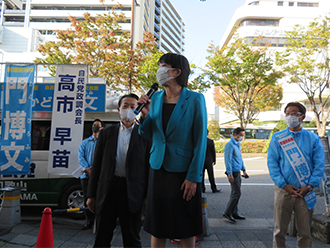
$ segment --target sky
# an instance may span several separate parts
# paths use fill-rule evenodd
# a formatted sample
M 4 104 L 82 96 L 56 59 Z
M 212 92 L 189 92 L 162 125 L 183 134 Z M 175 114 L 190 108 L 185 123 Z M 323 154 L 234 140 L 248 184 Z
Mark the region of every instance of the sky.
M 208 56 L 207 51 L 206 51 L 212 40 L 215 45 L 219 44 L 227 28 L 236 9 L 244 5 L 246 0 L 207 0 L 203 2 L 199 0 L 170 0 L 172 4 L 182 18 L 185 24 L 185 50 L 184 54 L 187 58 L 189 62 L 195 64 L 199 67 L 204 67 L 207 61 L 205 58 Z M 205 93 L 207 109 L 209 114 L 214 114 L 213 89 Z

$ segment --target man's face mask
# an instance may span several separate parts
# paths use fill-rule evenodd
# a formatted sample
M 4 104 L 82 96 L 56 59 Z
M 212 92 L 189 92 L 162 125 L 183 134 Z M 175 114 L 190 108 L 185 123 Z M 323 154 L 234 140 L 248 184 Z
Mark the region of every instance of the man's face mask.
M 128 108 L 126 109 L 120 109 L 120 110 L 119 114 L 121 119 L 125 121 L 129 121 L 133 120 L 136 116 L 136 115 L 132 109 Z
M 93 134 L 94 133 L 98 133 L 100 129 L 100 127 L 98 126 L 93 126 L 92 129 Z
M 162 67 L 158 67 L 160 68 L 157 70 L 156 76 L 157 80 L 161 86 L 162 85 L 163 85 L 170 80 L 176 78 L 174 77 L 169 77 L 168 73 L 167 72 L 168 70 L 172 70 L 177 68 L 170 68 L 163 66 Z
M 294 128 L 296 127 L 301 123 L 299 119 L 301 117 L 296 116 L 288 115 L 290 116 L 286 116 L 285 119 L 286 123 L 290 128 Z

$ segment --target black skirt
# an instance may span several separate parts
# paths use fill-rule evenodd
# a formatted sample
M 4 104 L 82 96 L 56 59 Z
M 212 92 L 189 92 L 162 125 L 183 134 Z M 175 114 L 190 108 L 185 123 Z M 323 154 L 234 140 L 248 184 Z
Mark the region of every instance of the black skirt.
M 183 200 L 183 194 L 184 190 L 180 190 L 183 183 L 186 177 L 186 172 L 182 173 L 167 172 L 163 167 L 159 170 L 150 169 L 149 179 L 149 183 L 145 218 L 144 223 L 144 230 L 157 238 L 182 239 L 197 236 L 203 233 L 202 220 L 202 212 L 201 189 L 200 183 L 197 183 L 196 195 L 189 201 Z

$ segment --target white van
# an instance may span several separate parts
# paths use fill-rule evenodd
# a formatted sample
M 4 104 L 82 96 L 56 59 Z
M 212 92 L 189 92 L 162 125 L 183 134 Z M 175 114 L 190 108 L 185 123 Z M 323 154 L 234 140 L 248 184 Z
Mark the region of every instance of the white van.
M 81 187 L 80 180 L 70 176 L 49 175 L 48 170 L 48 159 L 50 135 L 52 112 L 33 111 L 32 125 L 31 130 L 31 156 L 30 173 L 27 175 L 0 175 L 0 188 L 14 186 L 20 186 L 24 188 L 21 194 L 21 205 L 50 206 L 63 209 L 74 208 L 79 208 L 83 206 L 83 195 Z M 101 119 L 104 123 L 105 127 L 119 122 L 119 116 L 116 110 L 116 105 L 121 94 L 117 94 L 113 97 L 107 96 L 106 112 L 85 112 L 83 139 L 88 138 L 92 133 L 92 124 L 95 119 Z M 84 216 L 81 211 L 76 213 L 69 213 L 74 218 L 80 218 Z M 79 164 L 72 166 L 78 168 Z M 0 116 L 0 128 L 1 126 L 1 114 Z

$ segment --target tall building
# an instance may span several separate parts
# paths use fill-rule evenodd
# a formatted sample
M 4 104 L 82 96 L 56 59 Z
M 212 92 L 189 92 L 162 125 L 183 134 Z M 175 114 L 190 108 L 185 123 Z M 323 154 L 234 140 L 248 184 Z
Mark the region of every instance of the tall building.
M 120 24 L 124 30 L 132 33 L 134 44 L 143 39 L 143 33 L 147 31 L 153 33 L 156 39 L 156 44 L 161 51 L 166 52 L 184 53 L 184 22 L 169 0 L 121 0 L 117 1 L 105 0 L 102 5 L 99 0 L 10 0 L 2 0 L 1 5 L 0 28 L 0 62 L 31 62 L 38 54 L 36 50 L 40 44 L 50 40 L 55 40 L 56 36 L 55 30 L 64 30 L 70 27 L 69 16 L 73 16 L 78 19 L 83 19 L 83 13 L 88 12 L 94 15 L 106 13 L 118 3 L 122 6 L 115 11 L 124 13 L 128 21 Z
M 255 37 L 263 36 L 261 45 L 271 44 L 273 50 L 279 51 L 283 51 L 285 42 L 285 31 L 291 30 L 297 24 L 306 26 L 317 17 L 323 17 L 329 14 L 330 10 L 330 0 L 285 0 L 281 1 L 275 0 L 247 0 L 244 5 L 238 8 L 234 14 L 220 43 L 220 49 L 229 44 L 233 41 L 233 35 L 237 27 L 239 37 L 244 37 L 248 42 L 252 42 Z M 286 77 L 281 80 L 283 88 L 283 98 L 280 109 L 260 113 L 258 117 L 259 121 L 271 123 L 273 126 L 277 120 L 284 119 L 283 109 L 288 102 L 295 101 L 299 101 L 305 103 L 307 110 L 312 110 L 304 92 L 297 85 L 286 83 Z M 221 124 L 234 121 L 238 117 L 225 113 L 220 107 L 215 111 L 219 111 L 218 120 Z M 314 112 L 308 111 L 306 121 L 314 119 Z M 329 90 L 324 94 L 330 94 Z
M 157 39 L 158 45 L 161 51 L 165 52 L 168 51 L 172 51 L 180 54 L 184 53 L 184 38 L 185 38 L 184 34 L 185 30 L 184 27 L 185 25 L 182 19 L 173 6 L 169 0 L 155 0 L 155 4 L 154 25 L 155 35 Z

